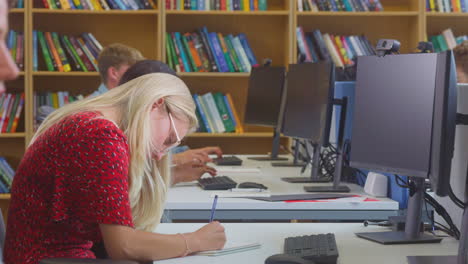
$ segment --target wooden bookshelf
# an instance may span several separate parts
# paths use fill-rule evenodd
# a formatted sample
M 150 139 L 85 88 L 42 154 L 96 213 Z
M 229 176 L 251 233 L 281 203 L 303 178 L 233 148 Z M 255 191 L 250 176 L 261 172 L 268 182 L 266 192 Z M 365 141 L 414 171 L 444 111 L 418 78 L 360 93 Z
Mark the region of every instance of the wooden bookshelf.
M 267 58 L 272 59 L 274 65 L 286 66 L 297 61 L 296 27 L 301 26 L 308 32 L 318 28 L 324 33 L 351 35 L 366 35 L 373 44 L 380 38 L 393 38 L 401 41 L 403 53 L 414 51 L 419 41 L 450 27 L 456 35 L 468 33 L 468 13 L 434 13 L 425 11 L 425 0 L 381 0 L 384 7 L 384 12 L 297 12 L 297 0 L 268 0 L 268 10 L 248 12 L 240 11 L 190 11 L 164 10 L 164 1 L 158 0 L 158 10 L 119 11 L 53 10 L 41 8 L 41 0 L 25 1 L 25 9 L 13 9 L 9 17 L 10 28 L 26 32 L 25 68 L 19 79 L 6 84 L 9 90 L 22 89 L 26 94 L 25 110 L 21 119 L 18 133 L 10 134 L 0 134 L 0 156 L 4 156 L 16 169 L 33 134 L 33 99 L 34 92 L 65 90 L 75 94 L 80 93 L 87 94 L 96 90 L 100 82 L 98 72 L 75 72 L 63 73 L 46 71 L 41 58 L 39 60 L 39 71 L 32 72 L 32 30 L 52 31 L 72 35 L 90 32 L 105 46 L 112 43 L 119 42 L 139 49 L 146 58 L 166 61 L 165 32 L 189 32 L 206 25 L 209 30 L 229 34 L 245 33 L 259 62 Z M 245 134 L 230 133 L 222 134 L 196 133 L 185 138 L 185 143 L 192 147 L 198 147 L 210 145 L 220 145 L 226 153 L 265 154 L 271 150 L 272 129 L 258 126 L 245 126 Z M 186 82 L 192 93 L 221 92 L 231 94 L 242 122 L 244 119 L 249 73 L 180 73 L 181 78 Z M 4 214 L 9 199 L 9 195 L 0 195 L 0 205 Z M 286 147 L 289 143 L 288 138 L 282 138 L 281 142 Z

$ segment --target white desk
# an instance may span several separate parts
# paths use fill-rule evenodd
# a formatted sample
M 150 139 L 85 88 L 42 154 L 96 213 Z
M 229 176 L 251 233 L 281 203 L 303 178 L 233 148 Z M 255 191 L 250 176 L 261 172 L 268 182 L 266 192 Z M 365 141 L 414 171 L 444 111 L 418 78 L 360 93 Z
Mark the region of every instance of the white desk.
M 384 220 L 391 216 L 398 215 L 398 202 L 385 198 L 378 198 L 379 201 L 368 202 L 358 201 L 344 201 L 312 202 L 289 203 L 283 202 L 268 202 L 244 198 L 219 198 L 217 206 L 216 219 L 241 221 L 256 220 L 319 220 L 323 221 L 346 220 L 360 221 L 365 220 Z M 212 192 L 203 190 L 194 183 L 189 186 L 174 186 L 169 190 L 166 204 L 164 221 L 179 220 L 208 220 L 213 200 L 210 196 Z M 262 162 L 249 160 L 239 155 L 244 161 L 242 168 L 259 168 L 261 173 L 219 173 L 230 177 L 238 183 L 249 181 L 262 183 L 267 186 L 272 194 L 290 194 L 305 193 L 303 186 L 313 184 L 293 184 L 282 181 L 281 177 L 295 177 L 300 176 L 300 168 L 272 167 L 270 162 Z M 348 184 L 352 194 L 364 195 L 362 187 L 352 184 Z M 331 185 L 331 183 L 314 183 L 318 185 Z
M 257 242 L 263 245 L 260 249 L 218 257 L 196 256 L 160 261 L 156 262 L 159 264 L 170 264 L 174 263 L 182 264 L 186 263 L 195 264 L 208 264 L 212 263 L 233 264 L 243 263 L 248 264 L 261 264 L 269 256 L 276 254 L 283 253 L 284 240 L 286 237 L 312 234 L 327 233 L 335 233 L 339 253 L 338 264 L 403 264 L 407 263 L 406 256 L 413 255 L 457 255 L 458 241 L 452 238 L 444 238 L 441 244 L 401 245 L 382 245 L 358 238 L 353 233 L 358 232 L 381 231 L 387 231 L 387 228 L 379 227 L 365 227 L 361 224 L 349 223 L 302 223 L 298 224 L 278 223 L 233 223 L 224 225 L 226 232 L 228 241 L 239 242 Z M 162 224 L 157 228 L 158 232 L 163 233 L 191 232 L 202 226 L 202 224 Z

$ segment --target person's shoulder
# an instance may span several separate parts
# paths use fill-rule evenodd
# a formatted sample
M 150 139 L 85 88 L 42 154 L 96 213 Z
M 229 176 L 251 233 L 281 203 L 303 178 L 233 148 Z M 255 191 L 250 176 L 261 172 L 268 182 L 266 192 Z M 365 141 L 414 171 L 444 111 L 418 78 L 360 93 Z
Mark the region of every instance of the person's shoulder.
M 126 137 L 122 130 L 112 121 L 103 117 L 100 113 L 94 112 L 79 112 L 67 117 L 62 125 L 62 129 L 72 133 L 75 136 L 90 138 L 103 138 L 112 139 L 120 141 L 126 141 Z

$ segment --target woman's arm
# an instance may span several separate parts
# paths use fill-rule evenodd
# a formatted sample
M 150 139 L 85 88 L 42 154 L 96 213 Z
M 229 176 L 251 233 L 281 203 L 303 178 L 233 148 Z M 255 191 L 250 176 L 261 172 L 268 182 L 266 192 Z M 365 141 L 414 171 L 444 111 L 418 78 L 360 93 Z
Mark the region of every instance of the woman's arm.
M 136 230 L 126 226 L 103 224 L 99 225 L 107 252 L 110 258 L 115 259 L 121 259 L 141 261 L 151 261 L 185 256 L 185 255 L 200 251 L 220 249 L 224 246 L 226 239 L 223 226 L 218 222 L 213 222 L 192 233 L 178 234 L 174 235 L 160 234 Z

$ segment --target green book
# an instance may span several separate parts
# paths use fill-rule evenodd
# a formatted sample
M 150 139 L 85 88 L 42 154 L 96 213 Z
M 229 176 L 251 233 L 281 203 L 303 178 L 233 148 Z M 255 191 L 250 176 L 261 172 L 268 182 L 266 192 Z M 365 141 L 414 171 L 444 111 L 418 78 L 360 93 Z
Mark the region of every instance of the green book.
M 181 38 L 183 47 L 185 50 L 188 57 L 189 62 L 194 72 L 198 72 L 200 71 L 197 66 L 192 56 L 192 54 L 190 48 L 188 44 L 187 38 L 184 33 L 184 35 L 181 35 Z
M 69 72 L 71 71 L 71 67 L 67 59 L 64 51 L 61 45 L 59 40 L 58 35 L 56 32 L 52 32 L 51 35 L 52 39 L 57 50 L 57 52 L 60 58 L 61 62 L 63 66 L 64 72 Z
M 436 38 L 438 41 L 440 49 L 440 53 L 441 52 L 448 50 L 448 46 L 446 41 L 444 37 L 442 36 L 444 35 L 437 35 Z
M 10 133 L 11 132 L 11 128 L 13 124 L 16 114 L 19 102 L 20 102 L 21 94 L 16 94 L 15 97 L 14 103 L 12 108 L 11 111 L 8 124 L 6 129 L 6 133 Z
M 236 67 L 237 72 L 243 72 L 242 65 L 240 62 L 236 52 L 231 42 L 231 41 L 227 35 L 224 39 L 230 54 L 233 59 L 233 63 L 235 64 L 235 69 Z
M 87 67 L 86 67 L 81 59 L 77 53 L 75 49 L 71 43 L 68 37 L 64 35 L 63 38 L 63 39 L 65 43 L 68 47 L 71 52 L 72 52 L 73 56 L 79 64 L 83 70 L 84 72 L 88 72 Z
M 168 41 L 171 51 L 171 52 L 174 68 L 178 72 L 180 72 L 181 71 L 179 62 L 178 58 L 174 45 L 173 39 L 171 35 L 172 34 L 166 33 L 167 34 L 167 38 L 169 42 Z
M 47 46 L 43 32 L 39 31 L 38 30 L 37 35 L 41 48 L 42 52 L 46 65 L 48 71 L 55 71 L 54 64 L 53 66 L 51 55 Z
M 173 61 L 172 55 L 172 51 L 170 45 L 170 39 L 168 35 L 168 33 L 166 33 L 166 61 L 171 68 L 175 70 L 175 67 Z
M 262 11 L 266 11 L 267 9 L 267 0 L 257 0 L 259 1 L 258 6 L 259 10 Z
M 217 107 L 222 121 L 224 125 L 226 131 L 224 132 L 233 132 L 235 131 L 235 127 L 233 122 L 229 114 L 229 112 L 226 105 L 225 104 L 224 100 L 223 95 L 222 93 L 214 93 L 213 96 L 216 106 Z
M 198 122 L 199 127 L 198 132 L 207 132 L 207 130 L 204 123 L 200 113 L 201 108 L 200 110 L 197 106 L 196 110 L 196 114 Z
M 431 43 L 432 42 L 434 50 L 434 52 L 438 53 L 439 51 L 440 53 L 440 49 L 438 41 L 435 36 L 432 36 L 430 39 Z
M 229 69 L 229 72 L 235 72 L 235 67 L 234 69 L 233 63 L 229 55 L 229 51 L 227 47 L 223 37 L 222 38 L 222 34 L 218 33 L 217 35 L 216 33 L 217 38 L 222 50 L 224 57 Z

